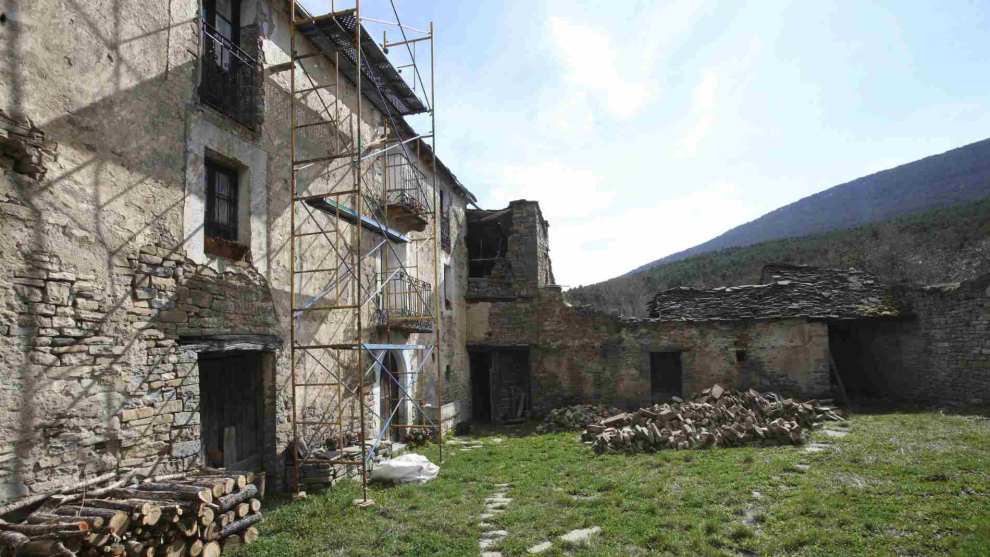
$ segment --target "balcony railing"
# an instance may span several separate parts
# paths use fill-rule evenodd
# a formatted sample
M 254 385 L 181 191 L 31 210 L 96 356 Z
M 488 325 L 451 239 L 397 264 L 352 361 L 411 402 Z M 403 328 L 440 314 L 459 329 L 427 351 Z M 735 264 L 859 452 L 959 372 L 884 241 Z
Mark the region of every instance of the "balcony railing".
M 450 215 L 449 209 L 445 209 L 441 211 L 440 222 L 440 238 L 441 248 L 448 253 L 451 251 L 451 238 Z
M 417 332 L 428 332 L 433 330 L 434 298 L 433 288 L 431 284 L 410 276 L 404 272 L 400 271 L 395 273 L 391 272 L 384 276 L 382 280 L 392 276 L 381 292 L 374 318 L 376 327 L 386 327 Z
M 204 21 L 202 25 L 203 50 L 202 65 L 202 81 L 200 85 L 200 97 L 203 102 L 215 108 L 236 121 L 253 129 L 257 125 L 258 73 L 257 61 Z
M 385 201 L 391 215 L 394 208 L 419 218 L 425 222 L 432 211 L 431 189 L 425 174 L 421 171 L 402 153 L 388 154 L 387 163 L 387 174 L 388 190 Z

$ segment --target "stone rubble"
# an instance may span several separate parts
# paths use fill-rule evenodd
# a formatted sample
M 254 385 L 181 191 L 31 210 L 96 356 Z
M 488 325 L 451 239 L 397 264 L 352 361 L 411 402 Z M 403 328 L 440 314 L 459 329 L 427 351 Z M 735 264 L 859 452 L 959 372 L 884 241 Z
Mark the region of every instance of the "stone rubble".
M 690 401 L 674 397 L 671 402 L 610 417 L 587 426 L 581 439 L 597 453 L 633 453 L 666 449 L 681 450 L 713 447 L 766 446 L 789 444 L 800 445 L 808 440 L 810 430 L 822 426 L 823 420 L 843 420 L 831 409 L 821 405 L 818 400 L 803 402 L 783 398 L 774 393 L 761 394 L 753 390 L 743 392 L 734 390 L 730 391 L 716 384 Z
M 581 429 L 621 413 L 619 409 L 603 405 L 584 404 L 563 407 L 552 410 L 546 415 L 543 421 L 535 430 L 540 433 Z

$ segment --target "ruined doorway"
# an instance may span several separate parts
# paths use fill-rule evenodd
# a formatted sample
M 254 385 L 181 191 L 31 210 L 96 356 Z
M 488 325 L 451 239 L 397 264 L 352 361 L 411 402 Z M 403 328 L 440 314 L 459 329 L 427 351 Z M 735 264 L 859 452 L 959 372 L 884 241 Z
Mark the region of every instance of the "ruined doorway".
M 262 415 L 262 355 L 258 352 L 226 353 L 202 353 L 199 356 L 200 408 L 202 451 L 203 461 L 212 466 L 239 467 L 260 467 L 263 446 Z
M 379 375 L 379 385 L 380 413 L 383 427 L 390 417 L 395 413 L 390 424 L 386 439 L 393 441 L 399 441 L 399 430 L 392 426 L 400 423 L 401 410 L 397 410 L 400 404 L 401 398 L 399 381 L 401 376 L 399 365 L 394 353 L 389 351 L 383 361 L 388 372 L 383 369 Z
M 482 423 L 492 423 L 491 377 L 492 365 L 492 352 L 471 352 L 470 357 L 470 367 L 472 398 L 472 421 Z
M 681 397 L 683 388 L 681 356 L 681 352 L 651 352 L 650 357 L 651 385 L 651 398 L 654 403 L 675 396 Z

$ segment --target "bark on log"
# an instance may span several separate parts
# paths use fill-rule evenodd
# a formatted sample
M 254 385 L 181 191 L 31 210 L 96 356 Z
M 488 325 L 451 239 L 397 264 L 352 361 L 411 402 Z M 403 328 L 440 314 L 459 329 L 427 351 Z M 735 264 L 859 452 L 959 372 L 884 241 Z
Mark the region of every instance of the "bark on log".
M 221 544 L 223 552 L 229 552 L 243 546 L 243 542 L 240 536 L 235 534 L 225 538 Z
M 193 486 L 209 490 L 214 498 L 218 498 L 221 497 L 227 493 L 225 481 L 204 480 L 206 481 L 195 481 L 183 484 L 178 484 L 176 485 Z
M 243 489 L 249 482 L 244 474 L 232 474 L 208 474 L 193 476 L 189 477 L 189 480 L 196 482 L 201 481 L 216 481 L 233 482 L 233 487 L 237 489 Z
M 0 532 L 0 546 L 3 546 L 9 549 L 9 554 L 14 555 L 18 553 L 19 548 L 31 540 L 25 535 L 21 533 L 9 531 Z
M 58 522 L 50 524 L 11 524 L 4 521 L 0 520 L 0 530 L 12 531 L 22 533 L 28 535 L 38 535 L 61 531 L 80 531 L 85 532 L 89 530 L 89 526 L 87 522 L 83 521 L 72 521 Z
M 112 533 L 119 534 L 123 532 L 130 523 L 130 519 L 127 513 L 115 510 L 89 507 L 65 506 L 53 510 L 53 514 L 65 516 L 83 516 L 87 517 L 92 516 L 101 517 L 105 519 L 105 525 L 110 529 Z
M 57 494 L 64 494 L 69 493 L 108 481 L 117 477 L 117 472 L 111 472 L 109 473 L 67 486 L 56 491 Z
M 221 511 L 225 512 L 233 508 L 239 503 L 243 502 L 252 498 L 257 497 L 258 493 L 257 487 L 252 484 L 249 484 L 243 489 L 235 493 L 221 497 L 218 501 Z
M 147 483 L 138 485 L 139 491 L 147 491 L 174 494 L 183 494 L 181 497 L 176 496 L 171 499 L 194 500 L 200 500 L 206 503 L 213 503 L 212 491 L 195 486 L 170 483 Z
M 253 543 L 260 537 L 260 533 L 257 528 L 252 526 L 245 530 L 243 534 L 242 533 L 242 538 L 246 546 Z
M 57 495 L 52 498 L 62 505 L 85 498 L 96 498 L 101 497 L 108 493 L 113 489 L 124 486 L 133 480 L 138 474 L 134 472 L 130 472 L 106 486 L 90 491 L 84 491 L 67 495 Z
M 114 497 L 134 499 L 140 499 L 160 501 L 188 501 L 212 503 L 212 493 L 206 490 L 201 490 L 192 492 L 168 491 L 153 491 L 130 489 L 118 488 L 111 491 L 110 495 Z M 192 491 L 198 488 L 190 487 Z M 204 499 L 210 499 L 205 502 Z
M 181 473 L 176 473 L 156 476 L 145 479 L 142 483 L 155 483 L 168 481 L 177 479 L 181 479 L 186 478 L 189 474 L 189 472 L 179 472 Z
M 87 523 L 90 529 L 99 529 L 104 525 L 105 519 L 101 517 L 89 516 L 85 516 L 75 517 L 71 519 L 63 516 L 47 513 L 36 512 L 26 517 L 25 521 L 32 524 L 68 523 L 72 523 L 76 521 L 81 521 Z
M 260 513 L 255 513 L 247 516 L 232 523 L 221 530 L 220 537 L 223 538 L 233 534 L 238 533 L 259 522 L 262 516 Z
M 67 549 L 61 542 L 54 540 L 41 540 L 39 541 L 30 541 L 19 546 L 16 554 L 20 556 L 31 557 L 76 557 L 76 554 Z
M 220 557 L 221 553 L 221 548 L 219 544 L 215 541 L 211 541 L 204 545 L 201 557 Z
M 0 517 L 15 511 L 44 501 L 51 497 L 52 493 L 41 493 L 20 500 L 10 504 L 0 507 Z

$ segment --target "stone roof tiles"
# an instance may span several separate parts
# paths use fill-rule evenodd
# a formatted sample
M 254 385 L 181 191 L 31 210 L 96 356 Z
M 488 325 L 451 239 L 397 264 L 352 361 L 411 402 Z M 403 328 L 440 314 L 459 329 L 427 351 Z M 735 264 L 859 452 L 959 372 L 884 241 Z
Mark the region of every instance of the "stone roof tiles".
M 854 319 L 897 316 L 899 312 L 888 291 L 877 279 L 868 273 L 856 270 L 825 269 L 783 264 L 768 264 L 761 275 L 766 284 L 722 287 L 711 290 L 682 287 L 658 292 L 647 306 L 651 321 L 731 321 L 801 317 L 821 319 Z

